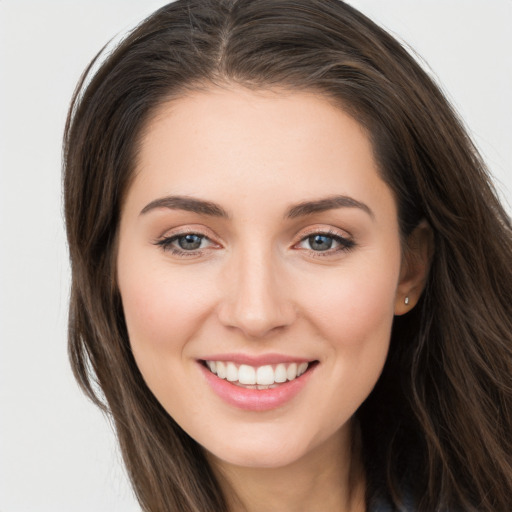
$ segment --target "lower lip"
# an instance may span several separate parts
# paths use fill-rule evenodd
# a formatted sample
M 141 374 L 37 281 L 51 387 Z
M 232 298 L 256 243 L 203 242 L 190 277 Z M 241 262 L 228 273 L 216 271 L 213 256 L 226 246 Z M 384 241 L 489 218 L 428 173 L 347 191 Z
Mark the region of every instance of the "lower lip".
M 252 411 L 265 411 L 278 408 L 290 401 L 303 389 L 317 365 L 312 366 L 301 376 L 293 380 L 284 383 L 275 388 L 262 390 L 245 388 L 234 384 L 226 380 L 221 379 L 211 372 L 202 364 L 202 363 L 198 363 L 208 383 L 214 392 L 222 399 L 229 404 L 243 410 Z

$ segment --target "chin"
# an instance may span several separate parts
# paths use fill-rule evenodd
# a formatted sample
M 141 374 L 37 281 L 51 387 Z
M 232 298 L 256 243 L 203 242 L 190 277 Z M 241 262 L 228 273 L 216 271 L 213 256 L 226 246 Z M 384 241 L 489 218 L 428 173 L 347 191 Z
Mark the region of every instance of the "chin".
M 222 463 L 240 467 L 256 469 L 275 469 L 289 466 L 312 454 L 320 446 L 325 443 L 325 439 L 310 439 L 299 436 L 290 436 L 289 429 L 281 435 L 258 436 L 240 435 L 235 439 L 230 439 L 228 443 L 224 442 L 215 443 L 212 447 L 205 447 L 217 463 Z
M 210 452 L 217 462 L 245 468 L 258 469 L 275 469 L 289 466 L 298 460 L 304 455 L 294 450 L 283 449 L 271 450 L 263 448 L 248 447 L 238 449 L 231 447 L 225 453 L 218 450 L 214 452 Z

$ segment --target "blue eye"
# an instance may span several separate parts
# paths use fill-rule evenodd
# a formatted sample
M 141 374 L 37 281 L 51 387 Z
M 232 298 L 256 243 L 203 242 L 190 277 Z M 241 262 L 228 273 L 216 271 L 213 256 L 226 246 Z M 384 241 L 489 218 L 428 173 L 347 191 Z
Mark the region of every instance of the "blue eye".
M 355 242 L 349 239 L 333 233 L 323 233 L 314 233 L 305 237 L 299 242 L 298 247 L 304 249 L 318 253 L 325 253 L 325 255 L 336 253 L 339 251 L 347 251 L 355 246 Z
M 213 244 L 212 243 L 207 236 L 195 233 L 185 233 L 163 238 L 155 242 L 155 244 L 161 247 L 165 250 L 177 255 L 185 255 L 187 254 L 192 255 Z
M 333 237 L 322 234 L 314 234 L 316 235 L 309 236 L 307 240 L 312 250 L 317 251 L 325 251 L 331 249 L 333 245 L 334 241 Z
M 173 241 L 177 242 L 180 248 L 187 251 L 196 250 L 200 248 L 205 237 L 201 235 L 193 234 L 187 234 L 182 236 L 176 237 Z

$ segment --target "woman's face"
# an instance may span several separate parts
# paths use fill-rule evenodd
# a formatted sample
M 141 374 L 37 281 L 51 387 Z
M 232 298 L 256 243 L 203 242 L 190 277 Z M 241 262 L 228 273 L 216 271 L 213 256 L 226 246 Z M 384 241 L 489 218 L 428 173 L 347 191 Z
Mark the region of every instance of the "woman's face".
M 396 206 L 392 192 L 379 176 L 369 140 L 357 122 L 319 96 L 310 93 L 253 91 L 235 87 L 195 93 L 162 106 L 145 130 L 136 168 L 136 176 L 123 205 L 118 252 L 118 280 L 133 355 L 148 386 L 169 414 L 192 437 L 216 457 L 232 464 L 254 467 L 279 467 L 300 459 L 321 446 L 347 435 L 351 417 L 373 388 L 385 363 L 394 313 L 403 313 L 404 291 L 408 284 L 403 276 Z

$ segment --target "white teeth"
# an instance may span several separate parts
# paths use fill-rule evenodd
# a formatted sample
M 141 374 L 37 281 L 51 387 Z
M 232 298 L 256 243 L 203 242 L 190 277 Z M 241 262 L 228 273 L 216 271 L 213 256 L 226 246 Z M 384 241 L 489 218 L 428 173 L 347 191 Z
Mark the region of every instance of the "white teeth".
M 267 386 L 273 384 L 275 381 L 274 371 L 270 365 L 258 367 L 256 374 L 256 383 L 260 385 L 265 385 Z
M 289 365 L 287 369 L 287 376 L 288 380 L 292 380 L 296 378 L 297 376 L 297 364 L 295 363 L 293 363 Z
M 235 382 L 239 380 L 239 372 L 237 368 L 234 363 L 230 362 L 228 362 L 226 368 L 226 380 L 227 380 L 231 382 Z
M 275 382 L 279 383 L 283 383 L 287 381 L 287 372 L 286 367 L 284 364 L 280 363 L 281 364 L 278 364 L 275 370 Z
M 298 366 L 297 371 L 297 377 L 302 375 L 307 369 L 308 367 L 308 363 L 302 363 Z
M 261 389 L 267 389 L 277 387 L 279 384 L 296 379 L 305 373 L 309 366 L 309 363 L 305 362 L 299 364 L 295 363 L 280 363 L 275 366 L 267 365 L 256 367 L 243 364 L 238 367 L 235 363 L 222 361 L 206 361 L 207 367 L 220 378 L 239 385 L 243 385 L 250 388 Z
M 219 378 L 224 379 L 226 378 L 226 365 L 222 362 L 218 361 L 220 362 L 216 362 L 216 371 Z
M 239 374 L 238 381 L 242 384 L 256 384 L 256 369 L 251 366 L 245 365 L 241 365 L 238 372 Z

